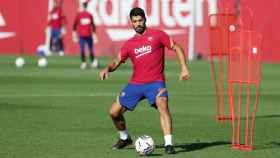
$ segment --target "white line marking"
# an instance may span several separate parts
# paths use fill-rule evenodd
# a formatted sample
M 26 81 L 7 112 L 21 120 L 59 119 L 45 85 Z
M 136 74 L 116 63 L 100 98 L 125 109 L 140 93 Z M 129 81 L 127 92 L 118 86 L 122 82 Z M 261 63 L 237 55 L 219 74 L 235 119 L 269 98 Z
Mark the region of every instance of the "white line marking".
M 7 98 L 12 97 L 10 98 L 23 97 L 32 97 L 30 98 L 35 97 L 112 97 L 117 96 L 117 93 L 103 92 L 105 93 L 97 93 L 83 94 L 85 95 L 81 94 L 77 95 L 73 94 L 26 94 L 18 95 L 20 94 L 12 95 L 5 95 L 7 94 L 1 95 L 0 93 L 0 98 Z

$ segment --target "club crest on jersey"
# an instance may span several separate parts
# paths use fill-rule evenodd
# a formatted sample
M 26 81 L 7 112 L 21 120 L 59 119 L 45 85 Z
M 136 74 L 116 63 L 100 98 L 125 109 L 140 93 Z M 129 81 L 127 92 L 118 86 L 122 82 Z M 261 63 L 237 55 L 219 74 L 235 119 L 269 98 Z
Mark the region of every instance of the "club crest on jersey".
M 152 49 L 151 45 L 145 45 L 147 46 L 143 46 L 139 48 L 135 48 L 134 50 L 135 56 L 136 54 L 136 58 L 138 58 L 144 55 L 151 53 Z
M 148 41 L 150 41 L 150 43 L 153 39 L 154 38 L 150 36 L 149 38 L 148 36 Z
M 53 20 L 57 20 L 59 17 L 59 15 L 57 13 L 53 13 L 51 16 L 51 17 Z
M 91 22 L 89 18 L 82 18 L 80 21 L 81 25 L 89 25 Z

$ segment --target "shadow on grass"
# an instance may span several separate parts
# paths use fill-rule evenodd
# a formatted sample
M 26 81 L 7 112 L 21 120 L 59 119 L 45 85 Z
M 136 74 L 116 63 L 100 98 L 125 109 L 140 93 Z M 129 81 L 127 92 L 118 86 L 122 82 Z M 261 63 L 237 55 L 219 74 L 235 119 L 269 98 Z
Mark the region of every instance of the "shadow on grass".
M 279 114 L 275 114 L 273 115 L 266 115 L 260 116 L 256 116 L 256 119 L 269 118 L 280 118 L 280 115 Z
M 255 150 L 263 150 L 276 148 L 280 148 L 280 142 L 277 142 L 274 141 L 270 142 L 266 144 L 255 145 L 254 148 L 255 146 Z
M 274 114 L 276 115 L 268 115 L 256 116 L 255 119 L 263 119 L 276 118 L 280 118 L 280 115 Z M 240 120 L 246 120 L 246 117 L 241 117 Z M 251 116 L 247 117 L 250 119 L 248 120 L 252 120 L 252 117 Z
M 176 153 L 185 152 L 187 152 L 199 150 L 210 147 L 214 146 L 227 145 L 232 143 L 228 142 L 222 141 L 219 141 L 215 142 L 201 142 L 197 143 L 185 144 L 181 144 L 173 146 L 176 148 Z M 165 146 L 158 146 L 157 144 L 156 148 L 162 148 Z M 177 149 L 180 148 L 179 150 Z
M 280 147 L 280 143 L 278 142 L 272 142 L 270 143 L 276 146 Z
M 183 152 L 189 152 L 199 150 L 210 147 L 215 146 L 225 145 L 232 144 L 229 142 L 222 141 L 219 141 L 215 142 L 203 142 L 187 144 L 180 144 L 174 145 L 176 152 L 176 154 Z M 132 146 L 130 146 L 123 149 L 124 150 L 134 150 L 136 149 Z M 162 156 L 165 154 L 150 154 L 152 155 L 147 155 L 148 157 L 157 156 Z M 162 148 L 163 150 L 164 146 L 162 145 L 156 145 L 156 146 L 157 149 Z
M 163 156 L 163 154 L 149 154 L 151 155 L 147 155 L 144 157 L 148 157 L 159 156 Z
M 144 156 L 145 157 L 151 157 L 156 156 L 154 157 L 159 156 L 163 156 L 163 154 L 152 153 L 152 154 Z M 133 145 L 131 145 L 127 147 L 121 150 L 135 150 L 135 149 Z M 156 147 L 157 149 L 157 146 Z M 135 151 L 135 152 L 136 152 L 137 151 Z

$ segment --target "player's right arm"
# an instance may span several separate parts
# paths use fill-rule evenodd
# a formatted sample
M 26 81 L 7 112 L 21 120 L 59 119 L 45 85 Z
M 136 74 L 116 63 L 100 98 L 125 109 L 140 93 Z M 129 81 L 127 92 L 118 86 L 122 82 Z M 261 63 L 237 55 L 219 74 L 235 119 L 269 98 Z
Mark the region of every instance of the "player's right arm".
M 129 51 L 127 47 L 126 48 L 126 44 L 124 44 L 121 49 L 119 55 L 118 53 L 118 58 L 114 60 L 105 68 L 101 71 L 100 72 L 100 79 L 103 80 L 107 79 L 110 72 L 113 72 L 118 69 L 118 68 L 121 64 L 125 63 L 125 62 L 129 56 Z
M 104 80 L 108 78 L 110 72 L 113 72 L 118 69 L 118 67 L 124 62 L 122 62 L 120 57 L 116 58 L 118 59 L 112 60 L 114 61 L 110 63 L 107 67 L 100 71 L 99 75 L 101 80 Z
M 75 18 L 73 26 L 72 38 L 73 42 L 77 43 L 78 41 L 77 28 L 79 19 L 78 18 L 78 14 Z
M 50 32 L 51 24 L 51 12 L 48 12 L 47 21 L 47 25 L 45 30 L 46 34 L 48 32 Z

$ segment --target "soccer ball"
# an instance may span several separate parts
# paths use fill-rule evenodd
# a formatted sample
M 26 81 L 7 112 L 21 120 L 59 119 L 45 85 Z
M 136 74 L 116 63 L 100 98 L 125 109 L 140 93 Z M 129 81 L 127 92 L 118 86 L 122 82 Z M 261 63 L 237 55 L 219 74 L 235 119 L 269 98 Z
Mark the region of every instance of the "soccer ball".
M 38 61 L 38 66 L 41 68 L 47 67 L 48 63 L 47 59 L 45 58 L 40 58 Z
M 141 136 L 138 138 L 137 139 L 135 142 L 135 148 L 138 154 L 139 153 L 141 155 L 148 155 L 152 153 L 153 153 L 153 152 L 155 148 L 154 142 L 152 138 L 150 136 L 144 135 L 142 136 Z
M 39 57 L 44 57 L 52 55 L 50 54 L 52 53 L 48 50 L 47 46 L 43 45 L 39 45 L 37 48 L 36 53 Z
M 236 29 L 235 25 L 230 25 L 229 27 L 229 31 L 232 32 L 234 32 Z
M 24 58 L 20 57 L 18 57 L 15 62 L 16 67 L 18 68 L 22 68 L 24 66 L 25 62 Z

